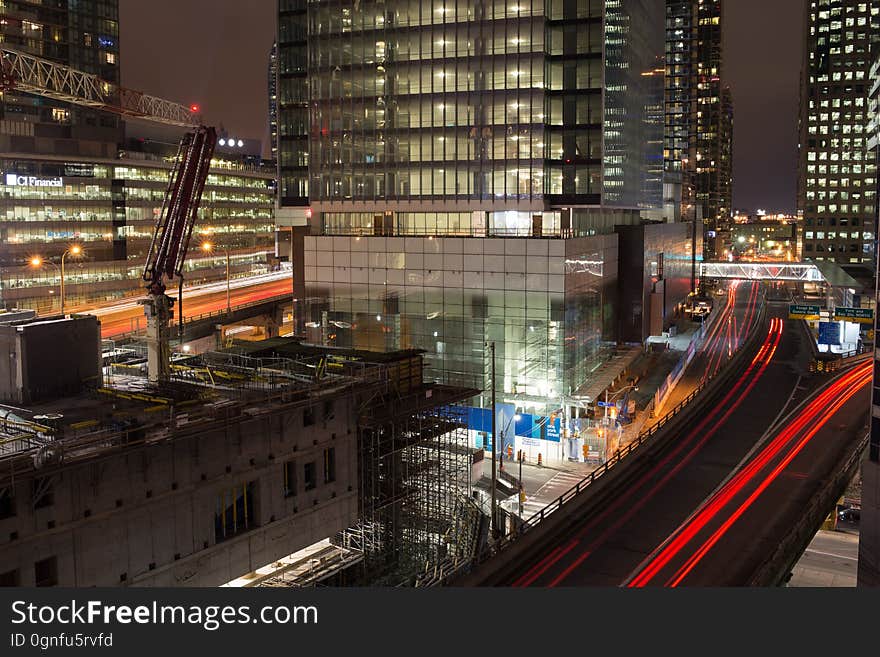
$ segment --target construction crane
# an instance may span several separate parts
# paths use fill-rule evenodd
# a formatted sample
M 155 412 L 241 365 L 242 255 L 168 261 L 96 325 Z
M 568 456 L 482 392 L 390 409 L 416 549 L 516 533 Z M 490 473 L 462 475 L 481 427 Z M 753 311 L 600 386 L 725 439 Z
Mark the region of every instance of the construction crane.
M 0 47 L 0 90 L 24 92 L 113 113 L 121 116 L 192 129 L 182 137 L 160 213 L 157 219 L 143 274 L 148 297 L 139 301 L 147 317 L 148 380 L 155 384 L 170 379 L 170 324 L 173 317 L 173 299 L 165 294 L 168 282 L 176 278 L 182 293 L 184 263 L 217 139 L 216 128 L 201 125 L 197 106 L 188 107 L 125 88 L 84 72 L 1 45 Z
M 0 70 L 0 90 L 24 92 L 66 102 L 77 105 L 111 112 L 122 116 L 186 128 L 194 128 L 200 125 L 197 106 L 185 106 L 120 86 L 96 76 L 0 44 L 0 56 L 2 63 Z

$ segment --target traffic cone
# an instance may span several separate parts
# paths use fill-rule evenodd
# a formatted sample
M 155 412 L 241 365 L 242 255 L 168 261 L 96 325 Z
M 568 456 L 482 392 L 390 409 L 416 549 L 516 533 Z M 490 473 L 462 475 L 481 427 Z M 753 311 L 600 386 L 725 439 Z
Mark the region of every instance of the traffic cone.
M 542 454 L 540 453 L 538 454 L 537 463 L 538 467 L 541 467 L 542 465 Z

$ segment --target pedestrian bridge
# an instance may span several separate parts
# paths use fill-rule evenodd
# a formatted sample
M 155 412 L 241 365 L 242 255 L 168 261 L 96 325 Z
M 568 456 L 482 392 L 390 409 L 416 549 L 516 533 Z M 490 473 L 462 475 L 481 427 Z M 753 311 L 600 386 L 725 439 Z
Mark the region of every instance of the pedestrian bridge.
M 792 281 L 806 283 L 828 284 L 832 287 L 860 290 L 862 286 L 834 262 L 824 261 L 807 261 L 801 262 L 740 262 L 712 261 L 700 263 L 700 274 L 702 279 L 728 279 L 778 281 Z

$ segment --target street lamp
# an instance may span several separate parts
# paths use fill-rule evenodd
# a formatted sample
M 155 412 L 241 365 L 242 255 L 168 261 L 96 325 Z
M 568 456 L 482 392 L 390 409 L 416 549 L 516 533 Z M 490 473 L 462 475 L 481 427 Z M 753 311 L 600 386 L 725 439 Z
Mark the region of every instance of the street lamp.
M 80 256 L 84 249 L 79 245 L 72 245 L 70 248 L 65 250 L 61 256 L 60 275 L 60 298 L 61 314 L 65 315 L 65 284 L 64 279 L 65 271 L 64 267 L 65 263 L 65 259 L 67 255 Z M 47 262 L 53 266 L 58 267 L 52 261 L 45 260 L 38 256 L 34 256 L 29 263 L 37 269 Z
M 605 391 L 605 404 L 604 408 L 605 412 L 605 426 L 607 423 L 609 403 L 614 400 L 622 393 L 630 389 L 636 391 L 640 390 L 636 384 L 630 384 L 621 389 L 617 391 L 609 398 L 607 388 Z
M 231 312 L 230 279 L 230 255 L 228 250 L 224 249 L 219 249 L 225 254 L 226 264 L 226 308 L 227 314 Z M 207 253 L 210 253 L 215 250 L 215 245 L 210 242 L 204 242 L 201 246 L 202 250 Z

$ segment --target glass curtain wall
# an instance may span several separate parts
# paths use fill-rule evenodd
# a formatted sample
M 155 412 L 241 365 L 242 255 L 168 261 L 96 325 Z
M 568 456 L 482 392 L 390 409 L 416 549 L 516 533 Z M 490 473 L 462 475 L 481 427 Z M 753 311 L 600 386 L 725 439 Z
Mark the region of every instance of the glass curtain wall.
M 515 3 L 472 0 L 411 0 L 393 3 L 332 1 L 309 3 L 309 51 L 311 112 L 312 198 L 327 201 L 427 200 L 440 199 L 527 200 L 543 196 L 545 88 L 543 0 L 522 0 Z

